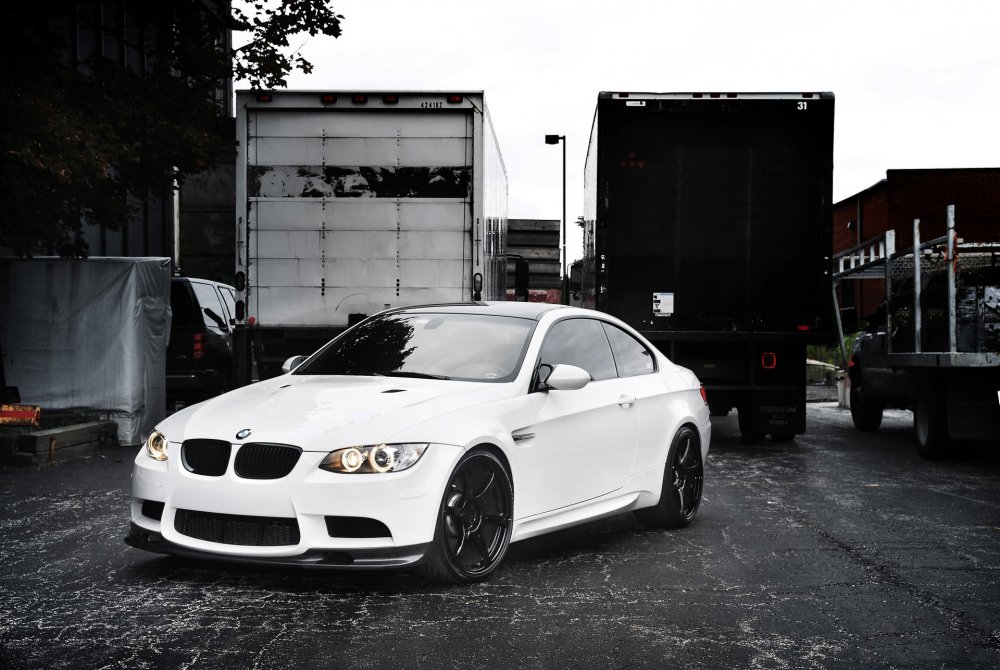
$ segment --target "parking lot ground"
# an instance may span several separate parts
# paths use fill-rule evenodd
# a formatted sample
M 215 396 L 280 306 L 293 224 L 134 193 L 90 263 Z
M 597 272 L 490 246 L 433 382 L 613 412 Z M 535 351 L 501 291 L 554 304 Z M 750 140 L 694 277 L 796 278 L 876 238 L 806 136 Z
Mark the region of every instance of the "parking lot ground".
M 0 668 L 673 668 L 998 668 L 1000 655 L 1000 447 L 983 445 L 951 461 L 927 462 L 916 456 L 909 412 L 887 412 L 882 431 L 871 435 L 854 431 L 848 411 L 823 402 L 808 405 L 809 432 L 792 443 L 740 443 L 735 414 L 716 420 L 701 511 L 690 528 L 671 532 L 649 530 L 624 515 L 513 545 L 506 564 L 486 584 L 447 588 L 405 573 L 331 573 L 245 567 L 161 557 L 124 546 L 132 453 L 38 470 L 0 470 Z

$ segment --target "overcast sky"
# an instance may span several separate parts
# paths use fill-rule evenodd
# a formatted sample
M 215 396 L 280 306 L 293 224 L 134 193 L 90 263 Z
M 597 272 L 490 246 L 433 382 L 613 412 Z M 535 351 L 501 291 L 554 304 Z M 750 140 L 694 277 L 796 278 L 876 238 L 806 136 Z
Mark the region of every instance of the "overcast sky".
M 335 7 L 345 18 L 340 39 L 312 38 L 301 50 L 316 65 L 313 74 L 292 76 L 288 88 L 313 89 L 484 90 L 508 172 L 510 218 L 561 218 L 561 148 L 543 144 L 547 132 L 567 135 L 567 218 L 570 224 L 583 212 L 583 165 L 598 91 L 833 91 L 836 95 L 834 199 L 841 200 L 883 179 L 887 168 L 1000 167 L 1000 1 L 864 0 L 683 0 L 592 2 L 437 0 L 336 0 Z M 578 237 L 569 238 L 569 259 L 581 256 Z

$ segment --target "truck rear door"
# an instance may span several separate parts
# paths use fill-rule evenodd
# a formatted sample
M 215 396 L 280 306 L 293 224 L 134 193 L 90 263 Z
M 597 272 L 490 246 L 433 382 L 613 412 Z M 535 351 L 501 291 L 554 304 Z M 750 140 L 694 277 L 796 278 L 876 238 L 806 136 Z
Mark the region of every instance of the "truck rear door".
M 248 313 L 260 326 L 346 326 L 349 314 L 371 314 L 390 306 L 461 300 L 471 297 L 473 115 L 469 110 L 421 109 L 417 100 L 393 108 L 373 101 L 363 108 L 346 101 L 347 105 L 321 109 L 257 108 L 247 110 L 246 188 L 247 202 Z

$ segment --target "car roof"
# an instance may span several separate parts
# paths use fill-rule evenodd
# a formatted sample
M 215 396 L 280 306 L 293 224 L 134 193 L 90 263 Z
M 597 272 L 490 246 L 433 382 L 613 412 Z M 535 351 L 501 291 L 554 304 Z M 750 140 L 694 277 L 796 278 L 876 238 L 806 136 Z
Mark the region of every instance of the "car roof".
M 454 313 L 483 314 L 524 318 L 537 320 L 544 314 L 556 310 L 573 309 L 562 305 L 545 303 L 507 301 L 491 301 L 486 302 L 449 303 L 413 306 L 390 310 L 393 313 Z

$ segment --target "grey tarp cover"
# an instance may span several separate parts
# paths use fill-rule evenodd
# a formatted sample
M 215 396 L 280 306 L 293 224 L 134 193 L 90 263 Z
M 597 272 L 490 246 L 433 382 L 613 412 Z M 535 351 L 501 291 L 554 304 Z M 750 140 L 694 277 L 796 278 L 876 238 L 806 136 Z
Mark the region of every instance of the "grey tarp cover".
M 18 386 L 22 402 L 48 409 L 71 409 L 92 410 L 109 416 L 118 423 L 118 440 L 124 444 L 139 444 L 165 414 L 165 360 L 170 328 L 170 258 L 97 258 L 79 259 L 45 258 L 23 259 L 0 259 L 0 341 L 7 384 Z

